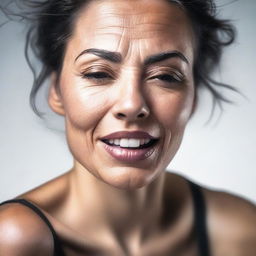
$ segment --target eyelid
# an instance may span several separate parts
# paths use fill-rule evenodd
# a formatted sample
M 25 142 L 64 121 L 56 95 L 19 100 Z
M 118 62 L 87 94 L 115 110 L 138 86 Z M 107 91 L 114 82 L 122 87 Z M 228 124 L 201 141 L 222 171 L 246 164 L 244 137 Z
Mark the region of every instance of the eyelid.
M 90 73 L 105 73 L 112 77 L 116 77 L 116 73 L 111 69 L 105 65 L 101 65 L 97 64 L 98 65 L 93 65 L 82 69 L 80 72 L 81 75 L 83 75 L 87 73 L 89 74 Z
M 146 77 L 154 77 L 164 75 L 177 76 L 179 80 L 183 80 L 185 79 L 185 75 L 181 72 L 179 70 L 168 67 L 162 68 L 157 67 L 159 68 L 155 68 L 146 72 Z

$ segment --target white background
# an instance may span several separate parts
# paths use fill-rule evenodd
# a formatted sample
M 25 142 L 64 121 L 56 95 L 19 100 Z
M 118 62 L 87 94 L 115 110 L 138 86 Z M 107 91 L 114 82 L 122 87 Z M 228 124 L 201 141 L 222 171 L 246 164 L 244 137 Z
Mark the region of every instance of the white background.
M 216 77 L 222 81 L 234 85 L 246 95 L 248 99 L 229 93 L 236 102 L 236 106 L 227 105 L 221 118 L 217 121 L 217 114 L 210 124 L 205 125 L 210 112 L 211 100 L 207 93 L 203 93 L 196 114 L 188 126 L 182 146 L 169 168 L 206 186 L 235 193 L 252 201 L 256 202 L 256 114 L 256 86 L 255 82 L 256 76 L 256 0 L 239 0 L 225 6 L 231 0 L 219 0 L 216 4 L 222 6 L 219 10 L 222 17 L 232 19 L 238 30 L 238 36 L 235 44 L 226 50 L 222 64 Z M 35 116 L 29 106 L 29 94 L 33 80 L 31 72 L 26 63 L 23 52 L 25 31 L 23 25 L 11 22 L 0 28 L 0 167 L 0 201 L 9 199 L 67 171 L 72 165 L 72 159 L 66 145 L 64 134 L 48 129 L 47 125 L 52 125 L 53 121 L 46 123 Z M 5 21 L 4 17 L 0 13 L 0 22 Z M 48 119 L 55 120 L 55 116 Z

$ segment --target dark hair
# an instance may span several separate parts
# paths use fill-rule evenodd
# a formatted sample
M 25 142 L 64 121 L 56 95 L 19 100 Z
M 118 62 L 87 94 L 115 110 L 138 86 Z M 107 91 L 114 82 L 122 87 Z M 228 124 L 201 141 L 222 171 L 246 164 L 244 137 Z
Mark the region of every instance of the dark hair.
M 59 74 L 62 68 L 63 59 L 67 42 L 72 33 L 75 18 L 81 7 L 91 1 L 87 0 L 19 0 L 29 8 L 29 11 L 18 17 L 31 21 L 29 30 L 27 34 L 25 52 L 28 63 L 34 75 L 34 83 L 30 95 L 30 103 L 32 108 L 37 115 L 42 116 L 36 105 L 36 94 L 47 77 L 54 71 Z M 186 11 L 191 20 L 197 42 L 197 48 L 194 69 L 194 79 L 196 88 L 204 86 L 209 90 L 213 97 L 213 111 L 217 103 L 222 110 L 222 103 L 225 102 L 231 103 L 232 101 L 219 92 L 219 88 L 223 88 L 230 89 L 234 91 L 239 91 L 231 86 L 214 80 L 212 77 L 214 69 L 218 66 L 222 55 L 223 47 L 230 45 L 234 41 L 235 35 L 235 30 L 228 20 L 217 19 L 216 8 L 213 0 L 167 0 L 168 2 L 177 4 L 182 6 Z M 36 57 L 42 62 L 42 70 L 37 74 L 34 67 L 31 63 L 29 55 L 29 49 L 32 49 Z

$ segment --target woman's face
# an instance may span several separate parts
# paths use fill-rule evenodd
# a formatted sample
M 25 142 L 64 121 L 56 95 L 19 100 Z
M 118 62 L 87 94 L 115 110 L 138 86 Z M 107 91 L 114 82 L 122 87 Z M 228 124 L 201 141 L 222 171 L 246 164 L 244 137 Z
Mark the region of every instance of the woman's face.
M 62 70 L 59 82 L 60 91 L 59 98 L 63 111 L 56 111 L 65 115 L 67 138 L 70 149 L 76 161 L 87 170 L 99 179 L 117 188 L 134 189 L 147 185 L 163 172 L 177 151 L 181 142 L 185 126 L 192 112 L 194 100 L 193 61 L 194 51 L 193 34 L 190 22 L 185 13 L 180 7 L 163 0 L 139 0 L 135 1 L 115 0 L 93 1 L 80 11 L 75 24 L 73 34 L 68 42 Z

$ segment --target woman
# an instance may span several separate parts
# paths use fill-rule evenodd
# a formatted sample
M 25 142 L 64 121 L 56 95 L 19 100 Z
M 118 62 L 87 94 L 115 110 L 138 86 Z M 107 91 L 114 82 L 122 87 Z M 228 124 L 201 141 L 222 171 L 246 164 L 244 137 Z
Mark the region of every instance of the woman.
M 53 111 L 65 117 L 66 133 L 69 148 L 74 158 L 74 166 L 69 172 L 37 188 L 3 204 L 0 208 L 0 255 L 65 255 L 69 256 L 86 255 L 201 255 L 254 256 L 256 251 L 255 206 L 244 200 L 228 194 L 203 189 L 180 176 L 166 172 L 166 168 L 179 148 L 186 125 L 196 108 L 196 95 L 199 85 L 205 84 L 220 101 L 226 99 L 213 88 L 217 82 L 213 82 L 209 74 L 219 61 L 222 47 L 232 42 L 233 30 L 229 24 L 215 18 L 211 11 L 212 1 L 120 0 L 86 1 L 48 1 L 43 2 L 38 12 L 38 25 L 36 29 L 36 49 L 44 67 L 32 90 L 32 100 L 44 79 L 50 76 L 51 80 L 48 102 Z M 231 37 L 223 43 L 218 35 L 221 31 Z

